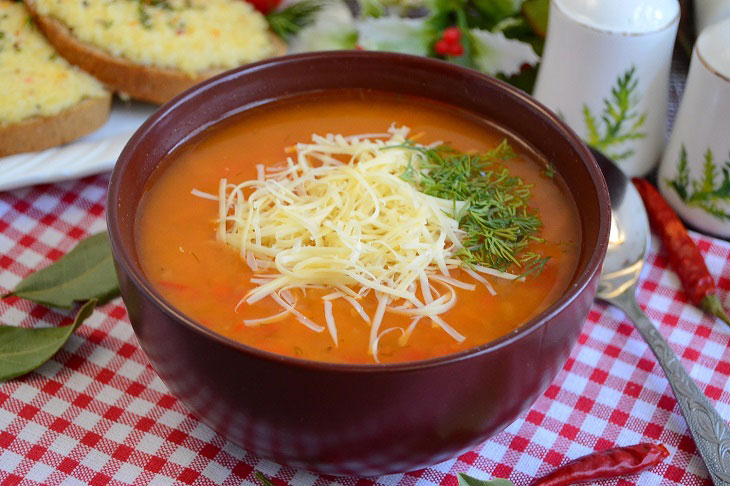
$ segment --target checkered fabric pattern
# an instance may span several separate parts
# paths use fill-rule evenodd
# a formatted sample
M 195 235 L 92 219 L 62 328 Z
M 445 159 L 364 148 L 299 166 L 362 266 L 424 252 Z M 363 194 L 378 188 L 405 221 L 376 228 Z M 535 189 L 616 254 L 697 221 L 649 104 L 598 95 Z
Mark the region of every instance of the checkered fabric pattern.
M 598 449 L 647 441 L 664 443 L 672 454 L 665 462 L 639 475 L 595 484 L 605 485 L 700 485 L 711 484 L 664 375 L 638 333 L 620 311 L 598 303 L 593 306 L 579 341 L 562 371 L 534 406 L 504 431 L 468 453 L 422 470 L 376 478 L 332 478 L 284 467 L 259 458 L 226 441 L 202 423 L 171 396 L 140 350 L 120 299 L 102 306 L 84 323 L 58 354 L 32 374 L 0 385 L 0 485 L 158 484 L 258 484 L 253 471 L 259 470 L 281 485 L 456 485 L 458 471 L 480 478 L 503 477 L 520 486 L 573 458 Z M 108 176 L 99 176 L 71 182 L 0 193 L 0 294 L 12 289 L 23 276 L 59 258 L 82 238 L 104 229 L 104 205 Z M 730 328 L 690 306 L 656 241 L 642 276 L 637 299 L 723 417 L 730 418 Z M 69 323 L 71 314 L 53 311 L 17 298 L 0 301 L 0 322 L 11 326 L 48 326 Z M 700 235 L 694 235 L 719 285 L 720 300 L 730 305 L 730 243 Z

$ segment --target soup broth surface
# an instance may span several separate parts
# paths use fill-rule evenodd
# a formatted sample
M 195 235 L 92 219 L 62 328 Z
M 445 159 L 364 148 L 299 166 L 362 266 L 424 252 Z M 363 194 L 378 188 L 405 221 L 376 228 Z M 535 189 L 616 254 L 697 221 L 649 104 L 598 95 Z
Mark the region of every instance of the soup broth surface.
M 368 351 L 369 325 L 342 298 L 334 302 L 338 339 L 336 347 L 328 332 L 314 332 L 292 317 L 276 322 L 252 327 L 244 325 L 242 320 L 270 316 L 283 310 L 269 298 L 250 305 L 238 303 L 255 285 L 250 282 L 253 272 L 237 252 L 216 239 L 217 202 L 192 195 L 193 189 L 217 195 L 221 177 L 235 183 L 257 178 L 256 164 L 275 165 L 286 159 L 285 147 L 311 140 L 312 135 L 384 133 L 391 124 L 408 126 L 421 144 L 442 141 L 461 151 L 485 152 L 497 146 L 506 134 L 465 112 L 420 98 L 368 91 L 348 90 L 281 100 L 239 114 L 202 133 L 170 154 L 153 175 L 140 205 L 137 221 L 137 252 L 144 272 L 162 296 L 181 312 L 218 333 L 251 346 L 276 353 L 313 360 L 346 363 L 374 363 L 373 355 Z M 508 139 L 517 156 L 505 162 L 512 173 L 533 185 L 531 206 L 537 209 L 544 225 L 539 234 L 546 241 L 530 243 L 530 249 L 551 257 L 541 273 L 518 282 L 486 277 L 497 292 L 494 296 L 465 272 L 457 270 L 451 276 L 478 286 L 472 291 L 457 289 L 457 305 L 441 317 L 466 338 L 461 344 L 427 319 L 421 320 L 405 346 L 398 344 L 399 332 L 385 333 L 378 343 L 378 359 L 383 363 L 420 360 L 459 352 L 504 336 L 547 308 L 566 290 L 574 275 L 580 250 L 579 217 L 574 203 L 559 175 L 548 176 L 547 164 L 517 140 Z M 326 323 L 321 297 L 328 292 L 314 288 L 295 307 L 316 323 Z M 408 327 L 411 318 L 388 313 L 380 328 Z M 366 313 L 372 317 L 378 304 L 372 293 L 360 302 Z

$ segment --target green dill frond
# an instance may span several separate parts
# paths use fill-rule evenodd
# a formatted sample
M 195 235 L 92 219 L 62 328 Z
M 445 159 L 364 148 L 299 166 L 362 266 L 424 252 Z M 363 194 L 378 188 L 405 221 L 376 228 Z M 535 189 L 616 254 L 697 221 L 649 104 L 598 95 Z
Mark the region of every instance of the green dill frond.
M 552 163 L 548 162 L 548 163 L 544 169 L 542 170 L 542 174 L 551 179 L 555 179 L 556 172 L 554 167 Z
M 151 29 L 152 25 L 150 16 L 145 7 L 146 3 L 141 0 L 138 0 L 137 10 L 138 14 L 139 21 L 142 27 L 146 29 Z
M 524 278 L 530 276 L 537 276 L 541 274 L 550 257 L 539 257 L 539 254 L 538 257 L 530 260 L 524 268 L 522 272 L 517 278 Z
M 532 241 L 543 241 L 537 235 L 543 224 L 538 213 L 529 206 L 532 187 L 513 175 L 501 162 L 516 156 L 506 139 L 495 148 L 483 154 L 467 154 L 458 152 L 448 146 L 427 148 L 406 144 L 401 146 L 421 153 L 422 157 L 412 159 L 401 178 L 414 184 L 418 190 L 432 196 L 454 201 L 454 208 L 450 216 L 459 221 L 459 227 L 465 234 L 462 239 L 463 248 L 455 254 L 465 266 L 482 265 L 502 271 L 513 265 L 534 275 L 542 270 L 548 258 L 526 250 Z M 457 202 L 467 202 L 466 208 L 457 214 Z
M 304 28 L 313 23 L 317 15 L 324 6 L 323 2 L 316 0 L 302 0 L 283 9 L 272 12 L 266 15 L 267 20 L 272 30 L 280 37 L 284 39 L 294 36 Z

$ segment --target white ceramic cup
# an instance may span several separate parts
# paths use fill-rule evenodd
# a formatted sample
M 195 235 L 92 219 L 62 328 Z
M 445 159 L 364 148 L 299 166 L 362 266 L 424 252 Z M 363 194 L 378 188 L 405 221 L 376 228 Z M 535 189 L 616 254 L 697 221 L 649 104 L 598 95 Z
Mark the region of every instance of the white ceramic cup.
M 730 18 L 730 0 L 694 0 L 695 26 L 696 32 L 699 34 L 708 26 L 720 21 L 726 18 Z
M 629 176 L 645 175 L 655 166 L 661 156 L 664 139 L 671 58 L 680 12 L 678 0 L 551 0 L 548 33 L 534 92 L 535 97 L 559 114 L 586 142 L 605 153 Z
M 669 141 L 658 172 L 658 185 L 665 198 L 685 221 L 703 231 L 730 239 L 730 17 L 705 29 L 696 42 L 692 56 L 686 87 Z

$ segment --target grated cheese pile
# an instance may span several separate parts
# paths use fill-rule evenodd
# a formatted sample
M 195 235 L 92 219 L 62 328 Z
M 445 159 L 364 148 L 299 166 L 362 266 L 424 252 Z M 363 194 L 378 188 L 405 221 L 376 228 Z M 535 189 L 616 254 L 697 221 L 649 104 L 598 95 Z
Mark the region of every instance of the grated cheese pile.
M 328 331 L 337 346 L 337 326 L 332 311 L 332 300 L 346 300 L 370 326 L 368 350 L 377 362 L 377 343 L 385 333 L 399 331 L 399 343 L 404 346 L 419 320 L 427 318 L 460 343 L 466 338 L 440 316 L 455 306 L 456 298 L 455 287 L 473 290 L 476 285 L 451 278 L 449 271 L 461 266 L 454 254 L 460 247 L 459 222 L 449 215 L 464 209 L 467 204 L 427 196 L 401 177 L 411 163 L 416 168 L 424 156 L 421 152 L 405 147 L 408 127 L 392 128 L 385 134 L 312 136 L 312 143 L 295 145 L 295 154 L 283 164 L 272 168 L 258 167 L 258 179 L 236 184 L 220 180 L 217 238 L 236 249 L 255 273 L 252 282 L 257 285 L 239 303 L 251 304 L 269 297 L 282 306 L 282 312 L 267 318 L 243 321 L 249 326 L 277 321 L 290 314 L 316 332 Z M 297 310 L 291 289 L 315 288 L 332 289 L 323 299 L 325 326 L 314 322 Z M 380 328 L 387 312 L 408 315 L 411 319 L 408 328 Z M 358 301 L 373 291 L 379 305 L 372 316 L 367 315 Z M 479 272 L 512 279 L 514 275 L 477 266 Z M 494 293 L 488 281 L 470 268 L 467 273 Z
M 54 116 L 87 98 L 98 98 L 108 96 L 102 85 L 92 77 L 58 56 L 53 48 L 34 25 L 27 10 L 23 4 L 8 0 L 0 0 L 0 125 L 16 124 L 34 117 Z

